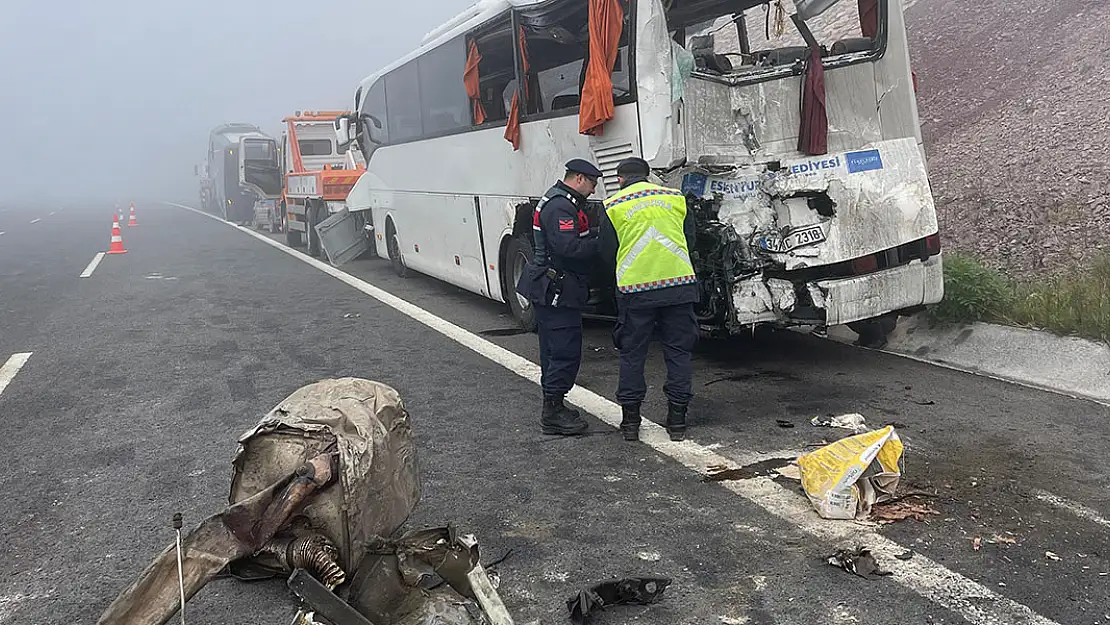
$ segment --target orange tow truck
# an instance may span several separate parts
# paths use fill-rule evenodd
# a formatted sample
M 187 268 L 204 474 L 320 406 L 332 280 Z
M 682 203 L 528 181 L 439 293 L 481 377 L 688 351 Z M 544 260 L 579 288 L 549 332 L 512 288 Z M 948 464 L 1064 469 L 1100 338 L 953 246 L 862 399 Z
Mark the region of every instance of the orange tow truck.
M 279 204 L 280 216 L 283 220 L 287 244 L 295 247 L 307 244 L 307 253 L 315 257 L 321 255 L 320 238 L 316 226 L 336 213 L 345 211 L 347 195 L 366 168 L 351 150 L 339 151 L 335 139 L 335 120 L 349 113 L 345 111 L 297 111 L 295 115 L 282 120 L 287 125 L 282 134 L 281 145 L 283 168 L 283 188 Z

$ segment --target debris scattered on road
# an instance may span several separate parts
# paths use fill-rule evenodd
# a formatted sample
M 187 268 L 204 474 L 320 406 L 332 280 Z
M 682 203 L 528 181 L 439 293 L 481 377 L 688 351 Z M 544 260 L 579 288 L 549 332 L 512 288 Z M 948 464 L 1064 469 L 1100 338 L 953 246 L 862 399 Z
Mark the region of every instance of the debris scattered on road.
M 932 400 L 911 400 L 912 403 L 923 406 L 931 406 L 936 404 L 936 402 Z
M 972 540 L 972 546 L 973 550 L 978 551 L 981 549 L 982 540 L 981 536 L 975 536 Z
M 798 458 L 803 489 L 820 516 L 831 519 L 854 520 L 865 520 L 870 516 L 872 505 L 893 500 L 901 475 L 901 465 L 904 447 L 893 426 L 888 426 L 883 429 L 847 437 Z
M 851 430 L 857 434 L 865 432 L 867 427 L 863 415 L 855 413 L 836 416 L 829 415 L 814 417 L 811 421 L 812 425 L 820 427 L 829 427 L 846 429 Z
M 657 602 L 664 591 L 672 582 L 670 578 L 648 577 L 637 577 L 606 581 L 579 592 L 566 601 L 571 620 L 575 625 L 583 625 L 598 612 L 615 605 L 648 605 Z
M 360 318 L 362 314 L 358 313 L 347 313 L 343 315 L 343 318 L 347 319 L 352 318 Z
M 498 596 L 495 583 L 481 563 L 476 538 L 458 534 L 453 526 L 415 530 L 390 540 L 410 516 L 421 495 L 415 448 L 407 412 L 397 392 L 385 384 L 357 378 L 326 379 L 297 389 L 240 438 L 233 469 L 228 508 L 201 523 L 183 539 L 183 593 L 187 600 L 222 572 L 240 579 L 262 579 L 290 573 L 289 586 L 308 605 L 299 611 L 295 622 L 307 625 L 319 623 L 317 616 L 340 625 L 390 622 L 399 625 L 420 625 L 434 619 L 443 625 L 513 625 L 513 621 Z M 101 616 L 100 624 L 165 625 L 180 607 L 176 553 L 173 547 L 164 550 L 130 587 L 124 590 Z M 442 582 L 430 586 L 424 582 L 437 575 Z M 332 591 L 341 586 L 343 599 Z
M 871 579 L 878 577 L 892 575 L 892 573 L 881 569 L 868 549 L 858 546 L 855 550 L 840 549 L 826 560 L 827 563 L 864 578 Z
M 992 544 L 1016 544 L 1016 539 L 1012 536 L 1006 536 L 995 534 L 988 542 Z
M 1050 551 L 1046 551 L 1045 553 L 1045 557 L 1051 560 L 1056 561 L 1060 561 L 1061 559 L 1058 555 Z
M 637 553 L 637 557 L 642 560 L 652 562 L 656 562 L 660 560 L 661 556 L 659 553 L 655 552 L 642 551 Z
M 783 419 L 777 419 L 776 422 L 778 427 L 787 429 L 796 427 L 793 423 L 787 420 Z
M 916 555 L 913 550 L 908 550 L 904 552 L 896 555 L 895 554 L 895 558 L 902 561 L 907 561 L 913 558 L 914 555 Z
M 924 502 L 915 502 L 905 498 L 897 500 L 872 506 L 871 519 L 880 524 L 888 524 L 909 519 L 924 523 L 928 515 L 939 515 L 940 513 Z
M 714 482 L 734 480 L 744 480 L 759 477 L 765 477 L 777 474 L 778 470 L 791 464 L 795 459 L 787 457 L 788 458 L 771 458 L 737 468 L 732 468 L 720 465 L 708 466 L 709 473 L 702 478 L 702 482 Z
M 784 467 L 779 468 L 775 470 L 778 474 L 786 478 L 797 481 L 801 481 L 800 467 L 796 464 L 792 463 Z

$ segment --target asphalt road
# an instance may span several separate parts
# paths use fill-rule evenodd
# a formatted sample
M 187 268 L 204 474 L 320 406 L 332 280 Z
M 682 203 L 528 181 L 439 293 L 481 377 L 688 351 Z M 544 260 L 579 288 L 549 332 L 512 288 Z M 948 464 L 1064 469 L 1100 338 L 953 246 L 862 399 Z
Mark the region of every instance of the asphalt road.
M 914 623 L 1110 624 L 1109 482 L 1110 410 L 1096 405 L 786 332 L 760 341 L 702 342 L 698 356 L 689 442 L 676 446 L 650 430 L 645 443 L 625 443 L 601 414 L 588 438 L 554 439 L 538 434 L 539 390 L 531 380 L 468 347 L 476 336 L 536 363 L 536 336 L 513 334 L 503 307 L 427 278 L 399 279 L 383 261 L 356 261 L 342 270 L 474 334 L 449 336 L 227 224 L 185 210 L 152 204 L 137 206 L 139 227 L 122 229 L 127 254 L 104 257 L 89 279 L 78 277 L 109 239 L 112 207 L 0 207 L 0 367 L 15 353 L 32 353 L 0 395 L 0 448 L 9 466 L 0 476 L 0 625 L 91 622 L 173 537 L 170 519 L 179 510 L 190 526 L 224 506 L 236 438 L 288 394 L 317 379 L 352 375 L 394 385 L 412 414 L 425 493 L 408 527 L 453 523 L 479 537 L 487 562 L 512 549 L 500 571 L 502 596 L 518 622 L 567 623 L 565 600 L 580 588 L 611 577 L 658 574 L 675 580 L 657 606 L 615 608 L 597 623 L 693 624 Z M 936 494 L 923 500 L 938 513 L 879 527 L 819 520 L 793 481 L 779 476 L 706 483 L 696 469 L 717 458 L 739 465 L 796 455 L 849 432 L 809 425 L 813 416 L 860 412 L 874 428 L 893 423 L 907 446 L 904 485 Z M 296 606 L 281 581 L 252 583 L 218 579 L 189 603 L 191 623 L 286 623 Z M 590 324 L 580 385 L 601 396 L 577 395 L 602 414 L 615 390 L 616 360 L 605 324 Z M 824 563 L 838 546 L 871 546 L 893 576 L 867 581 Z M 645 417 L 662 420 L 662 362 L 657 352 L 648 368 L 651 401 Z M 890 557 L 912 549 L 909 561 Z

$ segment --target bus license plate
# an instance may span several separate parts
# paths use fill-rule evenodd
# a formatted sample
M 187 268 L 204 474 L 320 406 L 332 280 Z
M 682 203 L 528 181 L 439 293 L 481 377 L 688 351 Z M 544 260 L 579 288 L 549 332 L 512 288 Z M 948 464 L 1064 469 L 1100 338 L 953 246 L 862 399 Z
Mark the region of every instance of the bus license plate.
M 772 253 L 784 253 L 803 246 L 819 243 L 826 240 L 826 236 L 820 225 L 812 225 L 791 232 L 784 237 L 761 237 L 759 243 L 761 248 Z

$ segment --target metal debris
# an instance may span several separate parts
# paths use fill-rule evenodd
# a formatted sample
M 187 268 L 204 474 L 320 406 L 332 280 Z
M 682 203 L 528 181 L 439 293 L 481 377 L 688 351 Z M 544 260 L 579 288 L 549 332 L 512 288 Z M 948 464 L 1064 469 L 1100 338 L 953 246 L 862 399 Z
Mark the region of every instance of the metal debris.
M 615 605 L 647 605 L 657 602 L 665 590 L 672 582 L 670 578 L 647 577 L 638 577 L 607 581 L 581 591 L 567 600 L 571 621 L 577 625 L 584 625 L 597 612 Z

